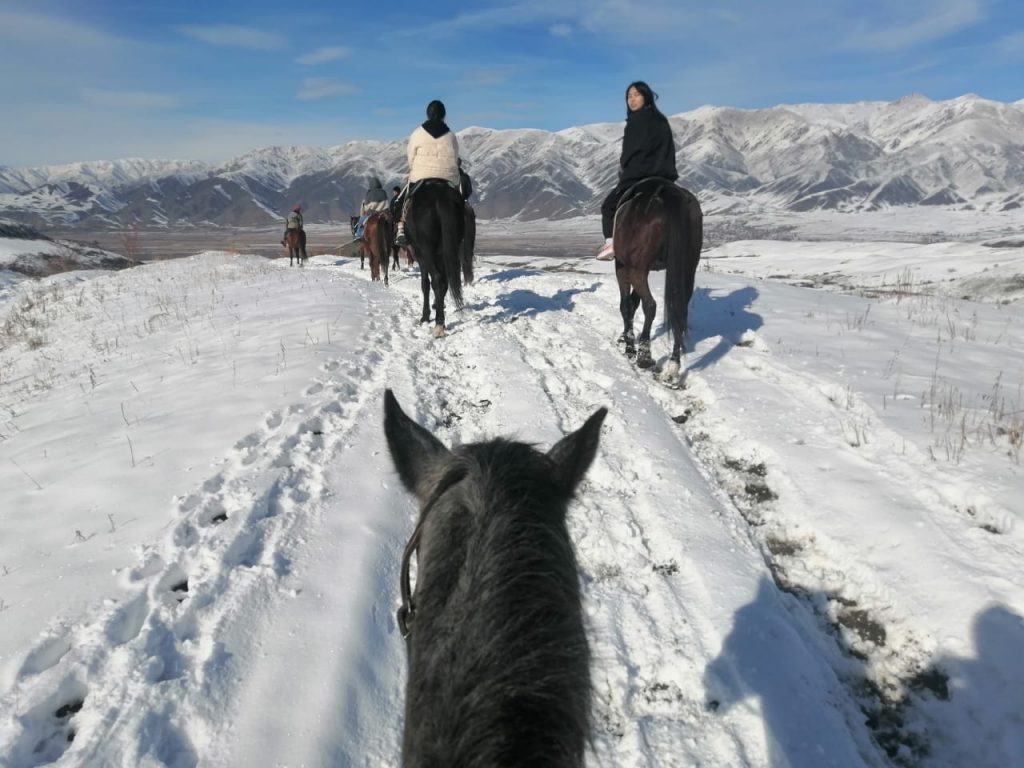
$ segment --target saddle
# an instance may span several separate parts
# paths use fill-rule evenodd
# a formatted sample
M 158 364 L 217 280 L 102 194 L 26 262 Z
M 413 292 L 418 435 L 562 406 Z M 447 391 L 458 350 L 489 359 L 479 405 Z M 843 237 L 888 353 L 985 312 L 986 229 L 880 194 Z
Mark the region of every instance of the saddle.
M 636 182 L 629 186 L 620 198 L 616 208 L 616 213 L 626 203 L 643 192 L 652 192 L 657 188 L 661 186 L 676 186 L 674 182 L 666 178 L 654 176 L 644 178 Z
M 692 197 L 692 194 L 683 188 L 678 186 L 670 179 L 655 176 L 644 178 L 630 185 L 619 199 L 613 221 L 613 235 L 618 222 L 619 214 L 627 203 L 637 198 L 642 194 L 652 195 L 665 186 L 671 186 Z M 652 262 L 649 269 L 653 271 L 665 270 L 666 266 L 664 258 L 660 257 Z
M 405 195 L 402 208 L 403 214 L 402 218 L 406 219 L 415 193 L 424 185 L 431 184 L 443 184 L 450 188 L 455 189 L 447 179 L 435 178 L 427 177 L 411 183 Z

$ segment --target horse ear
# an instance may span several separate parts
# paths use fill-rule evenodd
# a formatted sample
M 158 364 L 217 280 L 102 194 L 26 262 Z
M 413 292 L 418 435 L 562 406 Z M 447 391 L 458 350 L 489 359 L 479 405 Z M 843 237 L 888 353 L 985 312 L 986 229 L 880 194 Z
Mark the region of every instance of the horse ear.
M 557 466 L 561 476 L 570 492 L 573 492 L 587 471 L 595 456 L 599 440 L 601 426 L 607 413 L 607 408 L 602 407 L 592 414 L 580 429 L 566 436 L 551 448 L 547 455 Z
M 385 393 L 385 411 L 384 428 L 389 450 L 401 480 L 405 488 L 422 499 L 430 490 L 427 485 L 430 481 L 433 467 L 451 456 L 447 448 L 428 431 L 416 423 L 405 414 L 391 390 L 387 389 Z

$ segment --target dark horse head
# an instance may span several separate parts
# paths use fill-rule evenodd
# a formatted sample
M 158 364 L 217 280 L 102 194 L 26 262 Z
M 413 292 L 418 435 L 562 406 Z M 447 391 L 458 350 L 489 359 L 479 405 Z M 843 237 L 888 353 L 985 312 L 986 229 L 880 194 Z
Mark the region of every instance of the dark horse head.
M 664 304 L 666 323 L 673 333 L 673 345 L 666 377 L 673 379 L 678 376 L 681 352 L 685 346 L 685 335 L 688 324 L 688 307 L 694 288 L 695 276 L 703 241 L 703 215 L 699 203 L 693 194 L 665 179 L 651 178 L 643 180 L 627 191 L 615 217 L 614 240 L 616 274 L 620 295 L 620 310 L 625 328 L 620 341 L 625 342 L 627 355 L 635 355 L 638 367 L 647 368 L 654 364 L 650 351 L 650 333 L 657 307 L 648 282 L 650 270 L 666 270 Z M 644 324 L 639 339 L 639 354 L 634 345 L 633 318 L 641 302 L 644 309 Z
M 443 336 L 445 331 L 444 299 L 449 290 L 457 309 L 463 307 L 460 257 L 464 230 L 464 205 L 460 192 L 443 180 L 427 179 L 418 186 L 412 196 L 407 217 L 407 237 L 420 266 L 423 297 L 423 311 L 420 322 L 429 322 L 429 292 L 433 288 L 435 316 L 434 337 Z
M 399 621 L 407 635 L 409 660 L 402 767 L 407 768 L 442 766 L 582 768 L 589 735 L 591 688 L 588 650 L 575 556 L 565 521 L 567 506 L 594 457 L 606 408 L 596 411 L 579 430 L 565 437 L 545 454 L 525 444 L 499 439 L 449 449 L 406 416 L 389 389 L 385 394 L 385 434 L 402 483 L 418 497 L 422 512 L 403 564 L 403 605 Z M 410 594 L 406 560 L 418 550 L 415 593 Z

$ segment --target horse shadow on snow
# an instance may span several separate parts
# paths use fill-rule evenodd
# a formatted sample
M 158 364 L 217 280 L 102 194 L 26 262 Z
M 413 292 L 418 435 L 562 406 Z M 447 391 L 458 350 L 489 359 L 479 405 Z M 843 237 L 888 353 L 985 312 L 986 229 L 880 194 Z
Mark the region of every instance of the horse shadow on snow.
M 601 283 L 594 283 L 586 288 L 562 289 L 550 296 L 544 296 L 527 289 L 518 289 L 499 295 L 495 301 L 502 309 L 501 313 L 487 318 L 484 322 L 512 322 L 522 317 L 534 317 L 544 312 L 571 311 L 575 308 L 574 297 L 581 294 L 598 292 Z M 481 305 L 475 309 L 483 309 L 487 305 Z
M 717 344 L 710 350 L 702 354 L 687 365 L 690 370 L 698 370 L 708 367 L 722 358 L 739 343 L 745 332 L 759 330 L 763 325 L 763 317 L 750 310 L 760 295 L 758 289 L 748 286 L 733 291 L 727 295 L 715 296 L 709 288 L 698 288 L 694 293 L 691 302 L 687 349 L 693 351 L 701 341 L 718 338 Z
M 738 610 L 718 657 L 706 666 L 704 680 L 708 710 L 723 716 L 749 698 L 759 698 L 771 768 L 841 765 L 863 751 L 869 740 L 897 766 L 910 766 L 938 758 L 938 764 L 996 768 L 1017 763 L 1024 750 L 1024 660 L 1019 652 L 1024 645 L 1024 618 L 1005 606 L 992 603 L 975 616 L 973 630 L 973 656 L 940 656 L 911 667 L 905 677 L 883 687 L 873 681 L 868 660 L 842 648 L 841 638 L 834 637 L 843 658 L 838 667 L 829 668 L 789 622 L 785 602 L 792 596 L 782 595 L 766 577 L 752 601 Z M 863 730 L 852 729 L 841 708 L 823 707 L 815 695 L 802 695 L 802 684 L 811 689 L 846 689 L 863 717 Z M 778 663 L 779 647 L 788 647 L 798 667 Z M 804 594 L 806 601 L 825 600 L 828 595 Z

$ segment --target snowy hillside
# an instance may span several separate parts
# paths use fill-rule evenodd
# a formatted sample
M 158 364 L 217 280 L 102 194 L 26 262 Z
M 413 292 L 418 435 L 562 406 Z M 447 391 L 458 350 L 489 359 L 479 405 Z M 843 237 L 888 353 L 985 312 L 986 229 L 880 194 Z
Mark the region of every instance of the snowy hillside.
M 693 302 L 686 388 L 675 391 L 630 365 L 613 342 L 621 329 L 612 264 L 573 258 L 488 257 L 441 341 L 417 323 L 421 298 L 416 270 L 399 273 L 386 290 L 351 260 L 316 257 L 305 270 L 258 258 L 206 253 L 76 282 L 23 283 L 0 309 L 0 766 L 398 766 L 406 648 L 395 627 L 400 559 L 417 511 L 393 471 L 381 427 L 383 389 L 390 386 L 409 413 L 449 445 L 503 434 L 549 446 L 600 406 L 609 407 L 598 455 L 570 510 L 593 656 L 594 734 L 589 766 L 1005 768 L 1024 755 L 1024 602 L 1021 443 L 1024 426 L 1024 312 L 1005 285 L 1024 273 L 1024 249 L 955 244 L 744 242 L 705 252 Z M 669 342 L 659 335 L 652 351 L 664 360 Z
M 736 211 L 765 206 L 788 211 L 828 210 L 859 211 L 921 205 L 1018 211 L 1024 204 L 1024 113 L 1021 103 L 1000 103 L 969 95 L 941 102 L 914 95 L 892 102 L 822 105 L 804 104 L 752 110 L 708 106 L 671 117 L 682 184 L 698 192 L 707 207 Z M 212 169 L 199 163 L 133 160 L 35 169 L 0 169 L 0 213 L 29 223 L 96 227 L 201 225 L 246 226 L 270 224 L 296 202 L 304 203 L 308 221 L 343 222 L 357 209 L 369 175 L 377 175 L 388 186 L 401 181 L 406 171 L 405 136 L 392 141 L 356 141 L 330 148 L 274 147 L 259 149 Z M 461 150 L 475 182 L 477 210 L 481 218 L 560 219 L 595 212 L 616 179 L 623 123 L 614 121 L 553 132 L 532 129 L 494 130 L 474 126 L 458 131 Z

